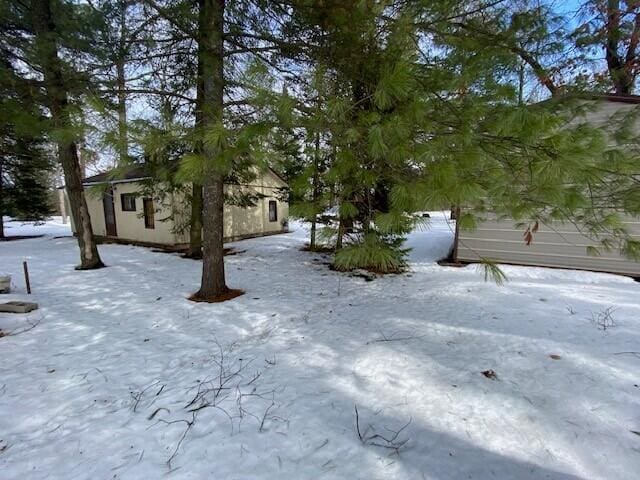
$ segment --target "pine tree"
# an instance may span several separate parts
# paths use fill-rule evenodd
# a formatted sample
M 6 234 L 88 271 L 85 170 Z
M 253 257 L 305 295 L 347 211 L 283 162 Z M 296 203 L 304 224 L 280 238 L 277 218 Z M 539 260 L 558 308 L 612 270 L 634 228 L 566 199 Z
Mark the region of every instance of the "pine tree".
M 30 5 L 31 26 L 34 36 L 34 50 L 37 62 L 43 74 L 47 106 L 50 110 L 53 129 L 52 133 L 56 140 L 59 160 L 64 172 L 65 185 L 69 198 L 80 250 L 81 263 L 77 268 L 82 270 L 99 268 L 104 266 L 100 258 L 94 237 L 89 212 L 84 194 L 81 171 L 78 156 L 78 148 L 74 138 L 73 123 L 70 111 L 69 92 L 62 61 L 59 55 L 58 43 L 61 39 L 61 33 L 57 28 L 56 17 L 72 10 L 71 5 L 55 3 L 50 0 L 34 0 Z M 56 7 L 60 8 L 54 18 L 54 11 Z
M 20 220 L 45 220 L 52 212 L 51 199 L 52 185 L 51 181 L 52 163 L 40 141 L 27 138 L 19 138 L 14 141 L 8 151 L 3 148 L 3 153 L 0 159 L 0 176 L 2 184 L 0 188 L 0 201 L 1 211 L 5 214 Z M 4 229 L 0 226 L 0 237 Z
M 10 1 L 3 3 L 3 17 L 12 26 L 4 31 L 3 40 L 9 63 L 13 65 L 19 64 L 21 78 L 37 89 L 43 108 L 47 108 L 50 120 L 46 132 L 49 139 L 56 145 L 58 160 L 63 169 L 66 187 L 76 228 L 81 260 L 78 269 L 91 269 L 103 266 L 96 246 L 82 184 L 82 176 L 79 163 L 77 142 L 82 134 L 81 116 L 76 100 L 86 93 L 89 79 L 80 69 L 83 60 L 92 55 L 92 37 L 96 25 L 88 7 L 64 1 L 52 0 L 34 0 L 26 3 Z M 33 81 L 41 75 L 42 82 Z
M 330 57 L 322 58 L 332 81 L 327 102 L 327 126 L 336 155 L 324 177 L 327 182 L 336 185 L 341 224 L 339 235 L 346 233 L 347 242 L 336 254 L 335 265 L 341 269 L 364 268 L 379 271 L 400 271 L 404 266 L 403 238 L 416 222 L 413 211 L 463 205 L 464 213 L 459 220 L 463 228 L 472 227 L 475 219 L 490 211 L 526 222 L 552 218 L 585 224 L 590 233 L 607 230 L 622 241 L 627 252 L 636 249 L 633 240 L 622 231 L 615 208 L 631 213 L 637 212 L 637 186 L 633 186 L 632 157 L 608 146 L 596 128 L 567 123 L 576 112 L 574 104 L 560 100 L 537 105 L 525 105 L 519 98 L 515 81 L 527 52 L 513 45 L 514 33 L 544 27 L 545 18 L 533 9 L 525 16 L 505 22 L 506 10 L 490 2 L 371 2 L 318 2 L 316 12 L 327 12 L 313 20 L 324 29 Z M 617 160 L 615 168 L 606 168 L 606 164 L 613 155 Z M 595 188 L 599 193 L 597 202 L 587 194 Z M 626 190 L 624 196 L 616 184 L 620 183 Z M 488 38 L 502 40 L 490 44 Z
M 328 219 L 322 216 L 331 206 L 331 189 L 325 175 L 330 163 L 330 147 L 327 143 L 329 139 L 327 125 L 326 99 L 324 90 L 325 80 L 323 71 L 319 70 L 315 73 L 311 73 L 310 78 L 305 78 L 306 85 L 302 90 L 303 97 L 299 99 L 302 105 L 295 119 L 303 148 L 297 142 L 289 147 L 295 149 L 294 163 L 290 164 L 295 170 L 289 172 L 292 200 L 291 214 L 310 222 L 309 250 L 325 249 L 326 245 L 319 243 L 318 223 L 326 226 Z
M 613 90 L 618 95 L 629 95 L 635 91 L 640 55 L 639 45 L 640 39 L 640 3 L 632 0 L 587 0 L 582 2 L 579 13 L 582 21 L 572 33 L 571 38 L 581 53 L 582 64 L 593 63 L 593 59 L 601 57 L 603 50 L 606 64 L 606 71 L 597 69 L 594 76 L 595 86 Z
M 251 82 L 254 76 L 248 71 L 258 63 L 269 63 L 271 54 L 280 43 L 277 35 L 270 31 L 270 25 L 257 20 L 269 6 L 260 1 L 240 0 L 227 2 L 220 0 L 202 0 L 196 5 L 181 0 L 162 2 L 146 1 L 156 12 L 187 37 L 193 40 L 197 48 L 195 55 L 197 63 L 195 121 L 192 135 L 194 151 L 182 160 L 181 177 L 193 182 L 194 202 L 192 226 L 197 229 L 198 204 L 198 191 L 201 184 L 203 194 L 202 239 L 203 271 L 200 290 L 194 294 L 193 299 L 203 301 L 223 300 L 239 293 L 227 289 L 224 272 L 223 243 L 224 225 L 223 216 L 225 196 L 224 183 L 230 177 L 249 174 L 252 166 L 261 163 L 255 154 L 257 142 L 268 133 L 268 129 L 256 119 L 262 110 L 270 110 L 264 106 L 265 98 L 253 98 Z M 192 246 L 194 253 L 198 247 Z
M 115 166 L 124 167 L 137 160 L 130 154 L 132 142 L 136 139 L 132 136 L 128 104 L 131 103 L 136 79 L 140 82 L 153 74 L 155 68 L 151 59 L 162 58 L 162 50 L 154 47 L 154 35 L 159 25 L 158 17 L 145 8 L 139 0 L 101 0 L 94 4 L 100 19 L 97 35 L 99 48 L 103 52 L 100 64 L 95 66 L 93 74 L 100 79 L 102 97 L 100 109 L 105 119 L 103 129 L 105 130 L 104 139 L 106 145 L 115 152 Z
M 45 125 L 45 118 L 39 110 L 35 94 L 37 90 L 30 82 L 24 82 L 14 69 L 9 59 L 4 56 L 0 62 L 0 109 L 3 113 L 0 123 L 0 237 L 4 237 L 3 214 L 26 220 L 42 220 L 52 213 L 49 196 L 51 189 L 50 178 L 53 166 L 47 150 L 46 139 L 44 135 Z

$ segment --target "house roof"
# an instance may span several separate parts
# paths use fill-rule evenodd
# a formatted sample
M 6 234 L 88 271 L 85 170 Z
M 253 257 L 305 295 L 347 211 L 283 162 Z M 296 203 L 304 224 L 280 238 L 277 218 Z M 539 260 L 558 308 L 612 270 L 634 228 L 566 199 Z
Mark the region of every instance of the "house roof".
M 590 100 L 601 100 L 605 101 L 622 103 L 635 104 L 640 104 L 640 95 L 630 95 L 608 94 L 594 94 L 590 95 L 585 95 L 583 99 Z
M 138 165 L 133 165 L 123 169 L 112 169 L 83 179 L 83 184 L 87 185 L 103 183 L 115 183 L 130 182 L 149 178 L 149 174 L 147 166 L 143 163 Z
M 83 185 L 92 185 L 104 183 L 121 183 L 134 182 L 150 178 L 151 177 L 146 164 L 137 164 L 125 168 L 113 169 L 83 179 Z M 270 172 L 285 184 L 287 184 L 286 180 L 274 170 L 270 168 L 267 168 Z
M 602 94 L 600 95 L 585 95 L 574 98 L 579 100 L 580 104 L 587 108 L 583 111 L 578 113 L 569 121 L 569 125 L 575 125 L 584 122 L 595 128 L 601 129 L 612 141 L 616 133 L 623 126 L 627 128 L 636 135 L 640 135 L 640 96 L 634 95 L 624 95 Z

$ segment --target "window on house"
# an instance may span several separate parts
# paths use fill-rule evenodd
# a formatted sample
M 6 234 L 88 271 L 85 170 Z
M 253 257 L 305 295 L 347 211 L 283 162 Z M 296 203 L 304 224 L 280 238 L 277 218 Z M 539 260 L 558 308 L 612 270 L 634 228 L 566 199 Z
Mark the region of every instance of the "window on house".
M 136 211 L 136 198 L 134 194 L 121 194 L 121 203 L 122 211 Z
M 269 221 L 272 222 L 276 222 L 277 220 L 277 202 L 274 200 L 270 200 L 269 203 Z
M 154 208 L 153 199 L 149 198 L 144 198 L 143 201 L 144 218 L 145 228 L 150 229 L 155 229 L 154 214 Z

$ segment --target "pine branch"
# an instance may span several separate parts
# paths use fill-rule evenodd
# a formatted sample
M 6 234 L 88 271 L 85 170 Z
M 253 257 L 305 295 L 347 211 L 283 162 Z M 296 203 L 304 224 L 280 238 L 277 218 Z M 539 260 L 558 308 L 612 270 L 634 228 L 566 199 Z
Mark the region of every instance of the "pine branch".
M 181 99 L 186 101 L 190 103 L 194 103 L 195 99 L 191 97 L 178 93 L 174 91 L 170 91 L 155 89 L 133 88 L 135 89 L 124 89 L 126 90 L 110 89 L 102 90 L 101 93 L 112 94 L 116 94 L 120 93 L 129 94 L 147 94 L 159 96 L 164 97 L 172 97 Z

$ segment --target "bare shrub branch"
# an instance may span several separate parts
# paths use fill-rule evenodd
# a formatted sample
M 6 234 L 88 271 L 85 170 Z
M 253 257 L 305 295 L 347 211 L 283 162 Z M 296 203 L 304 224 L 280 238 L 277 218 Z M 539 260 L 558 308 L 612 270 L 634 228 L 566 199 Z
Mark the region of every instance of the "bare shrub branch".
M 369 445 L 391 450 L 398 456 L 402 450 L 407 447 L 410 438 L 400 438 L 401 433 L 412 423 L 412 418 L 405 424 L 397 430 L 390 429 L 386 427 L 383 427 L 388 433 L 384 435 L 376 431 L 373 425 L 369 424 L 364 431 L 361 430 L 359 413 L 356 405 L 354 405 L 355 412 L 356 428 L 357 435 L 363 445 Z
M 613 314 L 617 308 L 611 306 L 596 314 L 592 313 L 592 322 L 596 324 L 598 328 L 605 331 L 618 325 L 613 317 Z
M 175 414 L 179 416 L 187 414 L 187 418 L 164 419 L 156 418 L 161 411 L 171 414 L 170 409 L 163 407 L 157 408 L 147 416 L 148 421 L 156 419 L 156 424 L 173 425 L 183 423 L 184 427 L 170 456 L 166 462 L 170 469 L 189 433 L 197 424 L 201 414 L 206 410 L 217 412 L 228 420 L 232 435 L 239 432 L 243 422 L 247 417 L 255 420 L 258 432 L 267 431 L 267 421 L 289 422 L 273 413 L 277 406 L 275 399 L 275 389 L 261 392 L 259 385 L 264 371 L 251 369 L 254 359 L 237 357 L 234 353 L 235 343 L 223 348 L 216 340 L 218 351 L 211 357 L 212 375 L 201 381 L 197 380 L 195 385 L 186 390 L 190 397 Z M 165 384 L 160 385 L 160 381 L 156 381 L 138 392 L 132 392 L 134 412 L 141 405 L 147 392 L 157 390 L 151 401 L 146 403 L 145 408 L 149 408 L 164 390 Z M 267 365 L 275 365 L 275 355 L 272 362 L 267 361 Z

